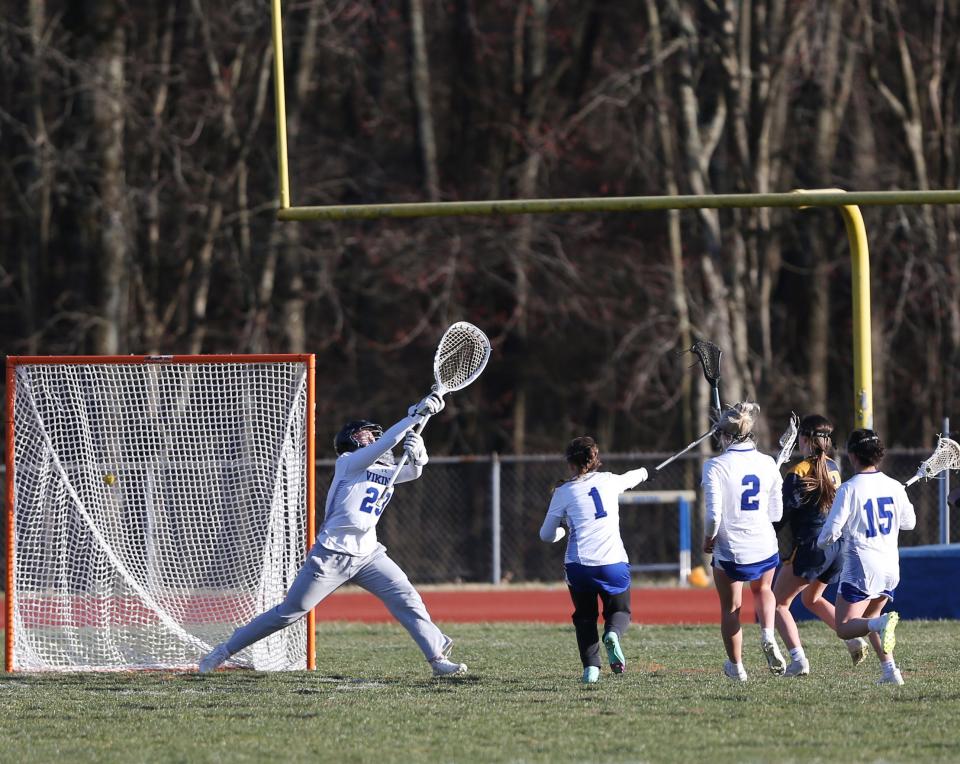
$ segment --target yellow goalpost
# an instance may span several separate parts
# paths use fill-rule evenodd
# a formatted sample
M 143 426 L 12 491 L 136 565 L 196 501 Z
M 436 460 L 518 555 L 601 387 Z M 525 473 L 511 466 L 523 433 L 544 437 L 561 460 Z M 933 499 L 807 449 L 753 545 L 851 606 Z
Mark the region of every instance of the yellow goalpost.
M 855 427 L 872 429 L 873 423 L 869 248 L 860 206 L 872 206 L 960 204 L 960 190 L 867 191 L 849 192 L 838 189 L 801 190 L 782 193 L 522 199 L 473 201 L 304 206 L 294 206 L 291 201 L 287 148 L 281 0 L 271 0 L 274 61 L 279 195 L 277 217 L 283 221 L 380 219 L 600 212 L 622 212 L 694 209 L 838 207 L 843 216 L 851 251 Z

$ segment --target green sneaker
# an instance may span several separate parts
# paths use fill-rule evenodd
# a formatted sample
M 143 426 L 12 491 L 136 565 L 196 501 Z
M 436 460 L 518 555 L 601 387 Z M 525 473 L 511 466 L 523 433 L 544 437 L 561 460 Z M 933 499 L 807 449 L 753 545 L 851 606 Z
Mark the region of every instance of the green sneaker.
M 624 672 L 626 663 L 625 657 L 622 651 L 617 633 L 613 631 L 609 631 L 603 635 L 603 643 L 606 649 L 610 666 L 613 673 L 620 674 Z
M 892 611 L 883 616 L 883 623 L 879 632 L 882 645 L 882 649 L 885 654 L 891 654 L 895 648 L 896 644 L 896 639 L 895 630 L 899 620 L 899 613 Z
M 582 680 L 583 684 L 588 684 L 597 683 L 600 677 L 600 671 L 599 667 L 593 666 L 586 666 L 583 671 Z

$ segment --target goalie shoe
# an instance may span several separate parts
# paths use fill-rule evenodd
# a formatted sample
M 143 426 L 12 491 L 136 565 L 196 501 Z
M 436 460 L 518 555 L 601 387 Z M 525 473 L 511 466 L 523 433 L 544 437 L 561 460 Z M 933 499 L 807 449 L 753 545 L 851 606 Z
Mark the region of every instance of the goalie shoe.
M 430 661 L 430 663 L 434 677 L 446 678 L 447 677 L 461 676 L 467 673 L 468 669 L 466 664 L 453 662 L 444 657 L 440 657 Z
M 230 654 L 227 649 L 225 644 L 219 644 L 199 662 L 199 673 L 204 674 L 212 672 L 230 658 Z

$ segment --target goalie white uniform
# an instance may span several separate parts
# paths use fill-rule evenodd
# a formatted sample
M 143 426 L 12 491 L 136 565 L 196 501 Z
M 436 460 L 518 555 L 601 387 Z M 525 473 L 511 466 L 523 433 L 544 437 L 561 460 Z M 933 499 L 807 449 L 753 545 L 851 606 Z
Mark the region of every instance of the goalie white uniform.
M 837 493 L 818 540 L 820 547 L 828 546 L 841 537 L 845 538 L 843 569 L 840 578 L 840 593 L 849 603 L 886 596 L 893 600 L 893 592 L 900 580 L 898 541 L 899 530 L 912 530 L 916 523 L 915 511 L 902 484 L 879 471 L 859 473 L 841 485 Z
M 365 420 L 348 423 L 337 437 L 337 450 L 341 452 L 341 439 L 349 443 L 337 459 L 333 480 L 327 494 L 325 518 L 314 544 L 282 603 L 237 629 L 226 642 L 218 646 L 200 662 L 201 674 L 210 671 L 250 645 L 297 621 L 344 583 L 352 582 L 377 596 L 409 633 L 432 666 L 434 674 L 442 676 L 464 673 L 466 666 L 449 661 L 446 656 L 453 642 L 432 621 L 420 596 L 399 566 L 387 555 L 385 547 L 378 542 L 375 528 L 394 489 L 386 487 L 393 473 L 392 450 L 402 439 L 412 461 L 401 469 L 396 482 L 401 483 L 419 478 L 428 458 L 419 435 L 410 431 L 423 417 L 418 413 L 402 419 L 377 438 L 379 426 Z M 426 407 L 422 413 L 436 413 L 444 405 L 438 396 L 434 407 L 427 404 L 430 395 L 410 411 Z

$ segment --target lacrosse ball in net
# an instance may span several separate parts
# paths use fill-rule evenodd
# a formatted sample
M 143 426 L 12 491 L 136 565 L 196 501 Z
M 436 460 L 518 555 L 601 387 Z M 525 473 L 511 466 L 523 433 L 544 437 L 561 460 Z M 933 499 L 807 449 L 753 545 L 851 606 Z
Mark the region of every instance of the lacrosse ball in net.
M 103 482 L 108 486 L 113 486 L 116 482 L 117 479 L 115 474 L 111 472 L 108 472 L 103 475 Z

